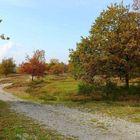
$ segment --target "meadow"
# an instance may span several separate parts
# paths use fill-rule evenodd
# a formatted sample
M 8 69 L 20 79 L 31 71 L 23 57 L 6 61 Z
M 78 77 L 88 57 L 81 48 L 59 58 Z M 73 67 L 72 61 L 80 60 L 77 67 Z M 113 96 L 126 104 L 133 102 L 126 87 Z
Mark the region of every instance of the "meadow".
M 4 89 L 7 91 L 23 99 L 29 100 L 33 102 L 36 102 L 44 104 L 50 104 L 57 105 L 59 104 L 85 111 L 95 113 L 101 113 L 125 119 L 134 122 L 140 123 L 140 104 L 139 100 L 135 99 L 139 96 L 139 89 L 135 89 L 135 92 L 138 92 L 134 98 L 128 96 L 128 100 L 119 100 L 115 101 L 113 100 L 107 99 L 101 96 L 98 92 L 90 95 L 80 94 L 78 90 L 78 85 L 82 82 L 74 80 L 71 76 L 65 75 L 61 76 L 55 75 L 48 75 L 43 78 L 37 79 L 32 82 L 29 76 L 27 75 L 11 75 L 10 77 L 2 79 L 0 83 L 13 83 L 12 85 Z M 131 86 L 129 91 L 131 91 L 135 87 Z M 131 81 L 134 83 L 135 79 Z M 123 91 L 122 89 L 121 92 Z M 131 99 L 130 101 L 129 98 Z

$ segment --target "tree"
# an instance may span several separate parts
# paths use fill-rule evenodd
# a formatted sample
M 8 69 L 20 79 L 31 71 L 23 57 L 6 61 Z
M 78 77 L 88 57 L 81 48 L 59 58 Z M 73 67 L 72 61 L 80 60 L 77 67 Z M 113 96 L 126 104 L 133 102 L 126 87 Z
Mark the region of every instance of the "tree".
M 49 64 L 50 66 L 50 67 L 56 64 L 59 64 L 59 60 L 54 58 L 52 59 L 51 59 Z
M 5 36 L 4 34 L 1 34 L 0 37 L 2 40 L 9 40 L 10 38 Z M 0 20 L 0 24 L 2 21 L 3 20 Z
M 67 65 L 62 62 L 59 62 L 59 59 L 51 59 L 49 64 L 47 64 L 47 68 L 48 68 L 50 74 L 54 74 L 57 75 L 65 73 L 69 70 L 68 69 Z
M 52 65 L 50 68 L 50 73 L 56 75 L 63 74 L 65 71 L 65 65 L 62 63 L 57 63 L 59 64 Z
M 15 73 L 16 71 L 16 65 L 13 59 L 14 58 L 10 58 L 6 59 L 3 59 L 1 65 L 0 66 L 0 70 L 1 74 L 4 74 L 6 76 L 9 74 Z
M 21 64 L 20 67 L 20 72 L 23 73 L 30 74 L 32 77 L 32 82 L 34 79 L 34 77 L 41 77 L 45 75 L 46 69 L 46 64 L 45 55 L 45 51 L 43 50 L 39 50 L 35 51 L 32 57 L 27 56 L 26 59 L 26 61 Z
M 82 79 L 89 83 L 93 83 L 94 81 L 94 76 L 97 75 L 105 75 L 106 77 L 119 76 L 124 77 L 125 79 L 126 86 L 129 87 L 129 80 L 135 75 L 137 71 L 140 67 L 140 27 L 137 16 L 139 14 L 136 12 L 130 12 L 128 7 L 126 7 L 121 4 L 119 5 L 115 4 L 110 6 L 109 6 L 107 10 L 102 12 L 98 18 L 97 18 L 90 31 L 90 36 L 86 38 L 82 38 L 81 42 L 77 44 L 77 46 L 76 51 L 72 51 L 70 54 L 70 61 L 74 66 L 76 73 L 79 77 L 78 78 Z

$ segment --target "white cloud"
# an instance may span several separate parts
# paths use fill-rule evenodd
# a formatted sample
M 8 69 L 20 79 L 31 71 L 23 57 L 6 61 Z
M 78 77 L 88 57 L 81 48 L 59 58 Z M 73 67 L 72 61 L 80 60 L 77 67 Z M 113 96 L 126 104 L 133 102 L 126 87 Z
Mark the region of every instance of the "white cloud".
M 7 54 L 10 49 L 14 47 L 14 43 L 13 42 L 9 42 L 1 46 L 0 47 L 0 59 L 1 59 Z

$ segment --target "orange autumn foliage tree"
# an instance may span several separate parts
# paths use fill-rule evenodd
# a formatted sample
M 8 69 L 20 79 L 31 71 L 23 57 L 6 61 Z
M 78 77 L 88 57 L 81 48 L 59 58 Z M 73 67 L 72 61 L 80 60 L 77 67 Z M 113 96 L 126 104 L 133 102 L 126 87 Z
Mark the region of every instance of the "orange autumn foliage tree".
M 46 69 L 46 64 L 45 55 L 45 51 L 43 50 L 39 50 L 35 51 L 32 57 L 27 56 L 26 61 L 21 64 L 20 67 L 20 73 L 30 74 L 32 78 L 32 82 L 34 79 L 34 77 L 41 77 L 45 75 Z

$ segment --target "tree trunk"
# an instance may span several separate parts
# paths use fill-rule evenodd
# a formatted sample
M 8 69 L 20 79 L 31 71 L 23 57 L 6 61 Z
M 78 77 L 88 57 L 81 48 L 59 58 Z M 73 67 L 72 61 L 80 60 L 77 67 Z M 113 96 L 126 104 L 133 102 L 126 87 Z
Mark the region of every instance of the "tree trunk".
M 34 76 L 32 74 L 32 81 L 34 81 Z
M 126 87 L 129 88 L 129 76 L 128 72 L 125 76 L 125 79 Z

